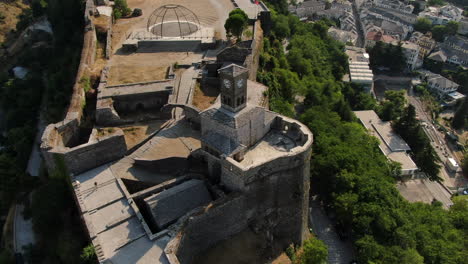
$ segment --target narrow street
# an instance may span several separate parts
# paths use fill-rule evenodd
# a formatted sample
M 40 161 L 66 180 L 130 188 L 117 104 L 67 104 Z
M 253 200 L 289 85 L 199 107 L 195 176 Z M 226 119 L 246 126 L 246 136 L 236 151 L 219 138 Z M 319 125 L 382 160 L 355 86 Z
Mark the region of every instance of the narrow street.
M 345 241 L 341 240 L 336 232 L 332 222 L 326 215 L 324 210 L 316 199 L 317 198 L 312 198 L 310 204 L 310 218 L 309 216 L 310 225 L 314 234 L 327 245 L 328 249 L 328 264 L 346 264 L 351 262 L 354 258 L 354 254 L 352 244 L 349 238 Z
M 356 30 L 358 34 L 358 37 L 356 42 L 356 46 L 362 48 L 366 47 L 365 46 L 365 36 L 363 27 L 360 19 L 359 12 L 358 8 L 355 1 L 352 1 L 352 5 L 353 13 L 356 25 Z

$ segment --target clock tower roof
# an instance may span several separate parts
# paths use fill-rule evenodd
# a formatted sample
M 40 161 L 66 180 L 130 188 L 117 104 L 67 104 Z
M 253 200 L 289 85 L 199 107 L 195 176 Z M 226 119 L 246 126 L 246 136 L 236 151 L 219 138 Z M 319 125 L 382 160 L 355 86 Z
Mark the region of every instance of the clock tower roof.
M 236 77 L 244 73 L 248 72 L 248 69 L 233 63 L 218 70 L 218 73 L 222 73 L 227 74 L 233 77 Z

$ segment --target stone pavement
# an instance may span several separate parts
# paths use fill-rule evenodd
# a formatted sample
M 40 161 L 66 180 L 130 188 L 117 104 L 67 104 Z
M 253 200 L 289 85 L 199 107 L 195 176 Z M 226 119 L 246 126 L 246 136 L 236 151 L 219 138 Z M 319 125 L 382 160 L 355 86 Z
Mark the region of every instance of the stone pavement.
M 20 253 L 24 254 L 24 247 L 35 243 L 35 238 L 32 225 L 32 219 L 25 220 L 23 216 L 24 209 L 25 209 L 23 204 L 17 204 L 15 212 L 14 229 L 14 238 L 15 236 L 14 243 L 14 250 L 16 253 Z
M 340 240 L 334 228 L 333 223 L 329 220 L 324 211 L 320 205 L 319 201 L 313 200 L 310 204 L 310 216 L 309 221 L 312 228 L 313 233 L 328 246 L 328 264 L 346 264 L 353 260 L 354 256 L 352 245 L 349 239 L 345 241 Z
M 196 70 L 193 66 L 182 72 L 180 78 L 176 84 L 178 84 L 176 102 L 174 103 L 181 104 L 191 104 L 194 92 L 196 82 L 196 78 L 200 70 Z M 182 110 L 179 108 L 175 108 L 175 118 L 178 119 L 182 113 Z

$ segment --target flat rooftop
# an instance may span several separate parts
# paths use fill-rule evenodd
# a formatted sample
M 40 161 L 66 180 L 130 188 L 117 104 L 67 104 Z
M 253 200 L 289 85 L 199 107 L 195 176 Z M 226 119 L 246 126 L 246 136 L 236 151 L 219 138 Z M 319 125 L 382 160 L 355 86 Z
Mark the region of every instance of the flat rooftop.
M 407 143 L 398 135 L 394 133 L 392 128 L 390 122 L 385 122 L 380 119 L 376 113 L 372 110 L 367 110 L 365 111 L 354 111 L 355 114 L 367 130 L 374 136 L 378 138 L 380 143 L 379 146 L 382 152 L 390 159 L 394 161 L 398 162 L 402 164 L 402 170 L 414 170 L 418 168 L 411 158 L 406 152 L 411 150 Z
M 243 160 L 239 163 L 243 166 L 247 167 L 254 166 L 285 155 L 295 147 L 297 146 L 294 141 L 285 135 L 278 131 L 270 130 L 264 138 L 248 150 L 245 155 Z

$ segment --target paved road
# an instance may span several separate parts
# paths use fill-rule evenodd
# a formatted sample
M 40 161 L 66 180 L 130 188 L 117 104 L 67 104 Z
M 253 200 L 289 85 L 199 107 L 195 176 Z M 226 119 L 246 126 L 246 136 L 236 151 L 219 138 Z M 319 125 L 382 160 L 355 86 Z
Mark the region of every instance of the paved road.
M 419 97 L 414 95 L 414 93 L 411 88 L 408 94 L 409 103 L 415 107 L 417 115 L 419 120 L 426 123 L 426 126 L 423 126 L 423 128 L 426 133 L 431 141 L 431 144 L 435 150 L 442 162 L 444 163 L 448 157 L 452 157 L 456 158 L 446 141 L 445 136 L 439 131 L 435 128 L 432 122 L 432 118 L 425 110 L 425 108 Z M 443 185 L 452 191 L 456 191 L 458 188 L 467 186 L 468 182 L 462 175 L 461 171 L 454 173 L 447 170 L 443 163 L 439 175 L 443 180 Z
M 332 222 L 328 218 L 317 200 L 311 201 L 310 216 L 309 220 L 312 230 L 317 236 L 321 240 L 328 246 L 328 264 L 347 264 L 354 259 L 354 254 L 351 242 L 350 240 L 345 241 L 341 241 L 335 230 Z

